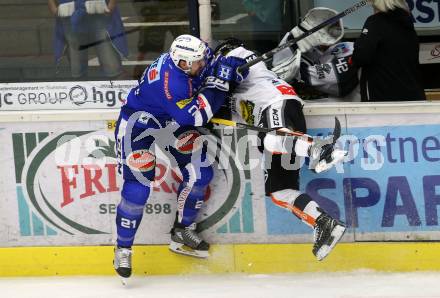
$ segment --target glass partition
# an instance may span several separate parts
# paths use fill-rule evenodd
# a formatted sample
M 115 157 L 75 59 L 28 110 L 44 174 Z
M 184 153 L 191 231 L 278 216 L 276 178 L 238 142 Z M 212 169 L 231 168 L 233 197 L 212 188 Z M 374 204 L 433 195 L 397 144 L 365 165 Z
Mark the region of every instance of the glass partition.
M 83 1 L 65 0 L 0 0 L 0 82 L 22 82 L 84 80 L 137 79 L 147 64 L 160 53 L 168 49 L 174 37 L 189 32 L 188 11 L 188 0 L 152 0 L 148 1 L 128 0 L 85 0 L 83 5 L 78 5 Z
M 262 53 L 266 52 L 276 47 L 283 36 L 293 25 L 293 19 L 296 14 L 296 1 L 278 0 L 265 1 L 263 0 L 218 0 L 214 2 L 214 7 L 212 25 L 212 32 L 214 41 L 220 41 L 230 37 L 237 38 L 244 41 L 247 46 Z
M 69 0 L 0 0 L 0 82 L 21 82 L 138 79 L 145 67 L 160 53 L 168 49 L 173 39 L 178 35 L 189 32 L 189 17 L 188 0 L 89 0 L 82 1 Z M 212 0 L 213 38 L 219 40 L 232 36 L 245 40 L 251 48 L 264 52 L 276 46 L 286 30 L 291 27 L 295 1 L 291 0 Z
M 178 35 L 190 32 L 188 3 L 193 0 L 0 0 L 0 82 L 19 82 L 138 79 L 145 67 L 160 53 L 168 49 L 173 39 Z M 325 0 L 211 0 L 212 12 L 212 32 L 214 43 L 230 37 L 242 39 L 248 47 L 262 53 L 266 52 L 277 46 L 282 36 L 296 24 L 299 17 L 304 15 L 313 6 L 324 6 L 334 8 L 340 11 L 358 0 L 337 1 Z M 408 0 L 416 26 L 421 37 L 422 49 L 426 55 L 425 61 L 427 88 L 438 88 L 434 78 L 438 78 L 440 55 L 440 18 L 438 1 Z M 371 8 L 363 8 L 359 11 L 343 19 L 348 32 L 345 37 L 351 39 L 355 38 L 368 15 L 372 12 Z

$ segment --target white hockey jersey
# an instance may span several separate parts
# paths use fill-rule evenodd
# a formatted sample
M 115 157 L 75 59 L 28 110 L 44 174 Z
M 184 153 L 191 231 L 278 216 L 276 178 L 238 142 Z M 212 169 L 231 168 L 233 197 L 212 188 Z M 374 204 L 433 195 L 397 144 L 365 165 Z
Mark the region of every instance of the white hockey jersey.
M 355 91 L 359 84 L 358 71 L 351 63 L 351 59 L 353 52 L 353 42 L 342 42 L 334 45 L 323 51 L 316 47 L 301 56 L 301 64 L 300 69 L 301 79 L 305 84 L 313 87 L 319 91 L 337 97 L 345 97 L 350 100 L 357 100 L 359 91 Z
M 270 105 L 279 101 L 290 100 L 295 100 L 302 101 L 297 95 L 293 87 L 284 81 L 278 78 L 276 74 L 267 68 L 264 62 L 260 62 L 250 67 L 249 74 L 245 80 L 239 84 L 232 95 L 233 111 L 239 114 L 244 121 L 250 125 L 259 125 L 263 111 Z M 256 58 L 256 56 L 253 52 L 242 47 L 239 47 L 230 51 L 226 56 L 233 56 L 245 59 L 248 62 Z

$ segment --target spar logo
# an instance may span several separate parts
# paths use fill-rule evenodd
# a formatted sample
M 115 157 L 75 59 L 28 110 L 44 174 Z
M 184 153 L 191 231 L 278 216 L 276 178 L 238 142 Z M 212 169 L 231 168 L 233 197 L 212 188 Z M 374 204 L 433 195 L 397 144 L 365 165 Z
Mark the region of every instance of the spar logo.
M 119 203 L 123 180 L 117 172 L 117 164 L 114 149 L 114 135 L 106 130 L 99 131 L 87 131 L 65 132 L 60 134 L 36 133 L 21 133 L 13 134 L 17 184 L 22 191 L 24 199 L 33 213 L 46 225 L 60 234 L 78 235 L 83 234 L 111 234 L 114 226 L 114 215 L 102 214 L 102 204 L 115 206 Z M 228 166 L 224 169 L 218 169 L 214 163 L 215 172 L 213 181 L 207 194 L 208 203 L 202 208 L 198 228 L 202 230 L 207 229 L 230 216 L 230 212 L 238 203 L 244 191 L 243 187 L 244 173 L 236 167 L 232 156 L 227 159 Z M 177 208 L 177 191 L 183 177 L 178 169 L 170 168 L 163 155 L 156 151 L 156 158 L 147 150 L 134 151 L 128 162 L 140 170 L 151 169 L 155 163 L 155 181 L 152 185 L 152 199 L 159 201 L 168 200 L 173 211 Z M 175 212 L 168 212 L 168 214 L 163 213 L 154 218 L 149 217 L 144 220 L 152 225 L 170 221 L 163 217 L 174 217 Z M 19 140 L 35 135 L 34 142 Z M 25 146 L 24 153 L 17 149 L 21 144 Z M 223 150 L 218 147 L 219 153 Z

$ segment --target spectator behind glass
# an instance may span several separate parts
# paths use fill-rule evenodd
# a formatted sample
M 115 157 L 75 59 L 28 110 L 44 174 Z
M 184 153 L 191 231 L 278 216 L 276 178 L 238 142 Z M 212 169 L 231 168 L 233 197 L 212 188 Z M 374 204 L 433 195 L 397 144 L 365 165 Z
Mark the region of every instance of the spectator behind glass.
M 362 68 L 361 75 L 361 101 L 408 101 L 425 100 L 425 95 L 421 83 L 421 77 L 419 67 L 419 43 L 410 14 L 408 6 L 405 0 L 373 0 L 372 3 L 375 13 L 366 20 L 361 35 L 354 44 L 353 61 L 354 65 Z
M 264 1 L 260 0 L 243 0 L 242 2 L 248 12 L 249 16 L 253 18 L 254 29 L 258 31 L 271 31 L 280 30 L 281 22 L 281 5 L 279 0 Z
M 102 74 L 106 79 L 114 79 L 120 77 L 122 73 L 122 67 L 121 58 L 128 56 L 128 48 L 125 34 L 119 11 L 116 5 L 116 0 L 48 0 L 49 9 L 56 17 L 55 24 L 54 51 L 56 62 L 58 65 L 67 48 L 72 78 L 77 79 L 83 79 L 87 77 L 88 69 L 88 48 L 92 47 L 95 48 Z
M 237 25 L 245 29 L 247 24 L 250 25 L 250 39 L 247 43 L 249 48 L 258 49 L 259 52 L 266 52 L 277 46 L 278 38 L 278 34 L 282 29 L 282 18 L 281 13 L 282 11 L 281 0 L 242 0 L 242 3 L 249 17 L 239 21 Z M 276 32 L 276 34 L 268 34 L 268 32 Z M 244 21 L 243 25 L 240 24 Z

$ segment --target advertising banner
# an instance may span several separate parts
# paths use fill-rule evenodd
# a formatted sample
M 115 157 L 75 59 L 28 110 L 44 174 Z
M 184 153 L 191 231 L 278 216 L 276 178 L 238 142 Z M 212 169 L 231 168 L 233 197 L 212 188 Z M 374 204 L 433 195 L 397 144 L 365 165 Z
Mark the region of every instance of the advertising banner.
M 416 28 L 419 28 L 440 27 L 440 13 L 439 15 L 440 7 L 438 1 L 414 0 L 407 0 L 408 5 L 410 10 L 412 19 Z M 349 15 L 343 19 L 345 27 L 349 29 L 361 29 L 363 26 L 366 19 L 369 15 L 373 14 L 373 10 L 371 6 L 362 9 L 354 13 Z M 357 0 L 343 1 L 321 0 L 314 0 L 314 7 L 325 7 L 332 8 L 340 12 L 353 5 L 358 2 Z
M 435 114 L 405 114 L 379 115 L 344 115 L 349 125 L 343 129 L 344 135 L 338 140 L 338 146 L 348 151 L 345 162 L 325 173 L 315 174 L 303 167 L 301 171 L 301 189 L 309 194 L 326 210 L 332 215 L 346 222 L 356 241 L 419 240 L 440 240 L 438 206 L 440 202 L 440 118 Z M 299 225 L 285 225 L 290 218 L 275 206 L 267 205 L 269 234 L 282 235 L 296 234 L 306 231 L 307 227 Z M 308 118 L 309 126 L 319 127 L 322 122 L 328 125 L 329 121 L 326 117 L 314 116 Z M 328 135 L 331 129 L 313 128 L 308 133 Z
M 21 123 L 3 124 L 0 130 L 3 174 L 0 180 L 0 226 L 0 246 L 85 245 L 112 245 L 115 240 L 115 215 L 123 181 L 117 172 L 117 163 L 114 151 L 114 132 L 106 121 L 71 122 Z M 347 223 L 348 229 L 343 241 L 440 240 L 439 218 L 440 192 L 440 119 L 436 114 L 378 114 L 373 118 L 369 115 L 337 115 L 341 121 L 343 135 L 336 144 L 348 151 L 345 162 L 324 173 L 316 174 L 309 170 L 306 159 L 301 169 L 300 188 L 311 196 L 331 215 Z M 257 148 L 258 140 L 253 132 L 228 128 L 214 130 L 218 159 L 214 165 L 215 173 L 199 220 L 199 227 L 207 240 L 213 243 L 301 243 L 313 241 L 313 231 L 290 212 L 275 205 L 264 194 L 264 173 L 261 155 Z M 144 211 L 144 216 L 136 237 L 135 244 L 167 244 L 176 209 L 176 192 L 182 178 L 178 169 L 171 168 L 164 152 L 157 154 L 156 181 Z M 334 116 L 307 116 L 309 134 L 327 136 L 333 130 Z
M 427 64 L 440 63 L 440 43 L 424 43 L 420 45 L 419 60 L 421 64 Z
M 46 110 L 59 109 L 65 109 L 69 110 L 78 109 L 98 109 L 119 108 L 122 104 L 131 88 L 137 85 L 137 81 L 85 81 L 83 82 L 60 82 L 26 83 L 4 83 L 0 84 L 0 111 Z
M 108 123 L 104 121 L 93 121 L 86 123 L 71 122 L 67 123 L 56 123 L 10 124 L 0 131 L 0 135 L 2 139 L 1 150 L 6 153 L 2 165 L 7 170 L 1 180 L 1 194 L 4 199 L 0 203 L 0 222 L 5 229 L 1 229 L 0 246 L 52 245 L 80 245 L 113 244 L 115 239 L 115 215 L 123 180 L 117 172 L 117 163 L 114 149 L 115 139 L 113 130 L 108 129 Z M 251 176 L 248 166 L 250 156 L 249 148 L 246 144 L 247 135 L 243 131 L 231 130 L 222 130 L 217 133 L 229 145 L 224 147 L 217 146 L 223 159 L 221 168 L 217 166 L 213 181 L 210 185 L 204 206 L 199 217 L 199 228 L 207 233 L 207 238 L 216 242 L 244 241 L 249 242 L 266 242 L 264 224 L 264 201 L 262 188 L 263 174 L 262 170 Z M 152 194 L 146 206 L 143 220 L 135 243 L 152 244 L 163 244 L 169 242 L 169 231 L 175 218 L 177 190 L 182 178 L 178 168 L 170 168 L 166 155 L 157 151 L 156 181 L 153 185 Z M 242 144 L 243 150 L 240 155 L 235 154 L 237 144 Z M 254 218 L 260 218 L 259 224 L 254 224 Z M 254 194 L 260 194 L 260 200 L 256 199 Z M 241 142 L 237 142 L 240 135 Z

